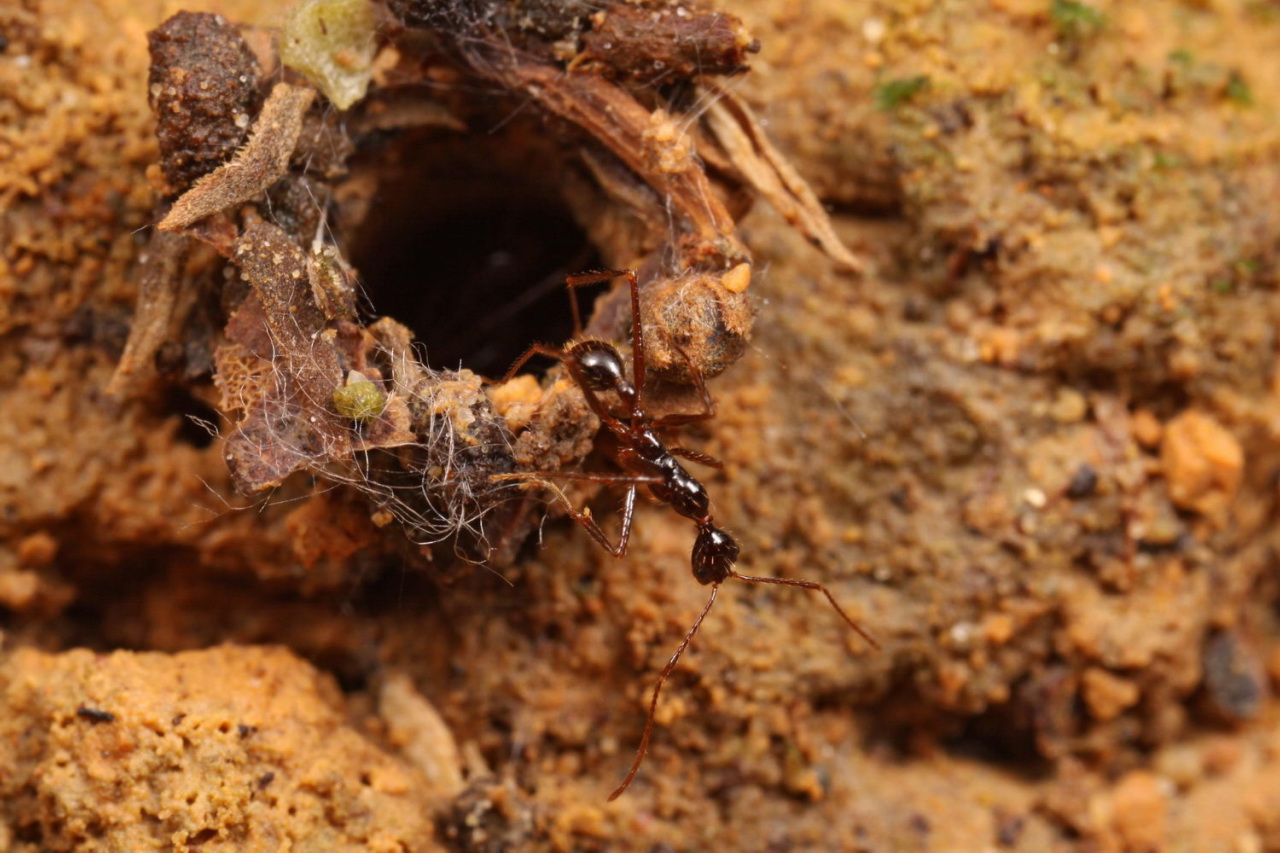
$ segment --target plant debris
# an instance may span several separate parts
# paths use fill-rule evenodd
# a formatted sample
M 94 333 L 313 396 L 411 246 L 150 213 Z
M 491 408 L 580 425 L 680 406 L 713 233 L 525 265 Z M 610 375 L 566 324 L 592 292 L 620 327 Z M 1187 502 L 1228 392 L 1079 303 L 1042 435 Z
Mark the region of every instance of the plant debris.
M 164 169 L 173 190 L 182 192 L 156 227 L 208 243 L 237 269 L 242 286 L 226 288 L 225 339 L 210 344 L 223 411 L 232 421 L 224 453 L 238 488 L 248 494 L 274 487 L 300 469 L 355 488 L 423 545 L 447 539 L 480 558 L 494 554 L 482 520 L 498 508 L 507 519 L 526 518 L 524 493 L 494 475 L 575 465 L 590 451 L 597 424 L 575 388 L 554 385 L 518 423 L 499 414 L 479 377 L 467 371 L 430 370 L 412 349 L 412 333 L 388 317 L 365 326 L 357 310 L 356 272 L 343 255 L 343 233 L 359 227 L 367 193 L 358 179 L 342 183 L 355 153 L 423 125 L 483 130 L 499 112 L 530 98 L 538 110 L 527 120 L 552 126 L 557 140 L 529 150 L 566 174 L 563 198 L 580 219 L 631 223 L 613 232 L 594 230 L 598 251 L 638 267 L 644 280 L 647 335 L 654 373 L 685 382 L 689 366 L 716 376 L 741 355 L 751 331 L 750 254 L 736 232 L 746 189 L 762 195 L 844 268 L 857 269 L 857 259 L 838 241 L 817 198 L 770 144 L 745 105 L 712 78 L 743 73 L 758 44 L 734 16 L 677 3 L 651 8 L 619 1 L 592 12 L 576 4 L 540 4 L 519 10 L 505 2 L 391 3 L 391 11 L 411 27 L 374 34 L 375 7 L 362 1 L 306 0 L 288 21 L 280 48 L 284 73 L 260 104 L 258 67 L 239 32 L 216 16 L 177 15 L 152 34 L 153 107 L 161 116 Z M 181 287 L 184 237 L 157 238 L 137 318 L 113 388 L 142 375 L 172 330 Z M 616 289 L 599 303 L 591 331 L 606 338 L 622 338 L 630 321 Z M 496 524 L 509 551 L 532 522 Z M 459 100 L 467 80 L 489 86 L 489 100 Z M 190 86 L 159 88 L 154 81 L 185 80 L 190 72 L 201 78 Z M 455 81 L 438 91 L 423 85 L 433 77 Z M 423 43 L 413 27 L 429 28 L 436 41 Z M 234 82 L 217 76 L 230 67 Z
M 376 18 L 374 7 L 368 0 L 303 0 L 290 17 L 281 36 L 281 60 L 285 65 L 302 73 L 340 110 L 348 109 L 364 96 L 372 77 L 372 65 L 376 48 L 375 32 Z
M 313 89 L 282 83 L 275 84 L 265 103 L 246 144 L 231 160 L 203 177 L 186 193 L 179 198 L 167 215 L 157 226 L 161 231 L 178 231 L 214 214 L 257 197 L 284 176 L 302 130 L 302 119 L 315 94 Z
M 147 36 L 152 60 L 149 78 L 149 101 L 158 121 L 156 133 L 161 153 L 161 168 L 174 191 L 178 193 L 229 159 L 246 140 L 250 121 L 263 102 L 258 90 L 259 66 L 254 54 L 237 30 L 220 16 L 207 13 L 178 12 Z

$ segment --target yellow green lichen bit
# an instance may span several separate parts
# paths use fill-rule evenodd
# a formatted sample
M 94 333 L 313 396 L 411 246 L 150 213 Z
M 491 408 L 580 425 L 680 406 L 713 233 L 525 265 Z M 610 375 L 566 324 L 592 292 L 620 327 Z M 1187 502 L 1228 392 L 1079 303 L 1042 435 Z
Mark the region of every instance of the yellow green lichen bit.
M 281 38 L 281 58 L 284 64 L 302 73 L 339 109 L 347 109 L 364 96 L 372 75 L 372 64 L 376 49 L 375 32 L 376 20 L 372 3 L 367 0 L 303 0 L 289 18 Z
M 351 371 L 348 376 L 346 385 L 335 390 L 332 395 L 335 409 L 342 417 L 362 423 L 376 419 L 382 412 L 386 403 L 386 396 L 377 384 L 356 371 Z

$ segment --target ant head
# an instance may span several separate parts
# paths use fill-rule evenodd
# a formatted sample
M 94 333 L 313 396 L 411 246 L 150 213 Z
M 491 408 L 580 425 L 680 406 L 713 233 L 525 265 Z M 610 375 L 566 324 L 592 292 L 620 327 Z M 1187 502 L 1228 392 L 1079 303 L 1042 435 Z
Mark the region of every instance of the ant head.
M 702 585 L 722 582 L 731 576 L 734 564 L 740 553 L 739 545 L 732 536 L 708 523 L 700 526 L 692 551 L 691 559 L 693 576 Z
M 569 356 L 577 367 L 580 380 L 585 387 L 596 392 L 615 391 L 624 396 L 632 394 L 631 385 L 627 379 L 620 354 L 612 345 L 602 341 L 586 340 L 573 345 L 568 352 Z

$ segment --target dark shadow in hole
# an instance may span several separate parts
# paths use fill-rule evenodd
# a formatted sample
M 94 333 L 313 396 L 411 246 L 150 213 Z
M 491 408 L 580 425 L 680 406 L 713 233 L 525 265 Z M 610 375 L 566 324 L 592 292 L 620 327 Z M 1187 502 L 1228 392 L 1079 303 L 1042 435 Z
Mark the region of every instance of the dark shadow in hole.
M 502 376 L 513 361 L 534 341 L 559 345 L 573 333 L 564 276 L 600 266 L 595 251 L 567 209 L 555 179 L 562 164 L 545 162 L 537 145 L 506 135 L 477 140 L 403 138 L 371 155 L 353 171 L 376 176 L 379 187 L 363 219 L 346 240 L 349 256 L 358 270 L 369 303 L 378 315 L 390 316 L 407 326 L 425 346 L 428 364 L 436 369 L 464 366 L 493 379 Z M 608 284 L 578 294 L 585 315 L 594 297 Z
M 965 720 L 959 733 L 945 741 L 945 748 L 951 755 L 970 759 L 1001 768 L 1029 780 L 1044 780 L 1052 775 L 1053 765 L 1036 747 L 1034 730 L 1017 718 L 1023 715 L 1012 704 L 994 706 L 983 713 Z
M 170 386 L 164 390 L 163 409 L 165 414 L 179 417 L 179 423 L 176 435 L 178 440 L 197 448 L 202 449 L 209 447 L 213 442 L 215 436 L 212 430 L 217 428 L 221 420 L 220 416 L 214 407 L 184 387 Z
M 864 748 L 890 760 L 909 762 L 941 750 L 950 755 L 987 764 L 1027 780 L 1042 780 L 1052 774 L 1053 763 L 1042 755 L 1036 744 L 1036 735 L 1026 718 L 1026 708 L 1014 701 L 991 706 L 981 713 L 970 715 L 939 708 L 924 697 L 914 684 L 898 683 L 885 694 L 868 703 L 860 696 L 843 694 L 815 697 L 814 708 L 821 709 L 858 707 L 866 723 Z

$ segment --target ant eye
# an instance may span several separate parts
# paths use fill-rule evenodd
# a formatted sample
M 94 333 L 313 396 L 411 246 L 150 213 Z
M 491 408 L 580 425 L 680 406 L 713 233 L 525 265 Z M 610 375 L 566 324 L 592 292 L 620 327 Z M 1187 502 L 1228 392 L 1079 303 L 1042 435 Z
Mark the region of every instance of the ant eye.
M 621 359 L 616 350 L 606 344 L 588 341 L 578 346 L 572 353 L 586 385 L 593 391 L 601 391 L 616 390 L 626 385 L 625 375 Z

